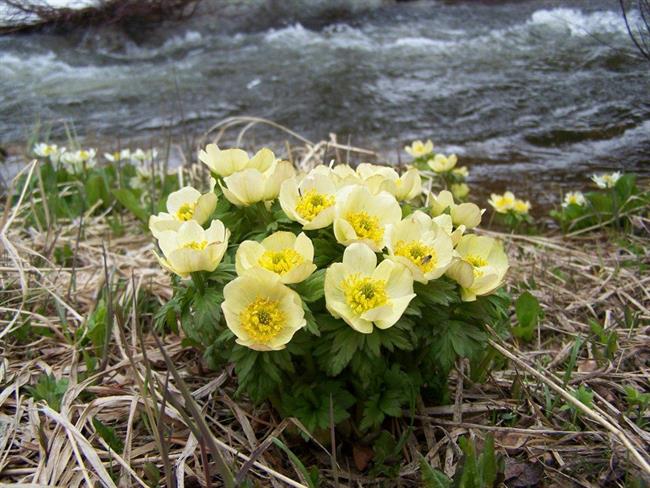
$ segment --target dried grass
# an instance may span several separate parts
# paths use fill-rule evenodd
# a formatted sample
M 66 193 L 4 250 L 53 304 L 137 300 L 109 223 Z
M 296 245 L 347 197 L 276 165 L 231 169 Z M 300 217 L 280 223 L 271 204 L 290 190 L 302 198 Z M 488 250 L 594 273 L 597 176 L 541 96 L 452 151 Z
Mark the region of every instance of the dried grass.
M 23 200 L 4 216 L 1 236 L 0 277 L 0 330 L 2 354 L 0 373 L 0 482 L 39 486 L 146 486 L 145 467 L 171 468 L 165 486 L 205 486 L 206 454 L 187 415 L 187 405 L 150 330 L 151 315 L 139 312 L 139 301 L 164 302 L 170 298 L 169 280 L 154 259 L 150 237 L 132 221 L 125 236 L 112 236 L 105 216 L 84 218 L 83 238 L 78 242 L 79 222 L 63 223 L 55 229 L 26 229 L 22 225 Z M 494 370 L 484 384 L 473 384 L 465 374 L 467 366 L 462 361 L 450 381 L 455 403 L 445 406 L 419 405 L 412 434 L 404 448 L 399 482 L 400 486 L 420 486 L 418 454 L 423 454 L 431 464 L 452 475 L 461 454 L 456 440 L 465 434 L 478 439 L 492 431 L 499 451 L 507 457 L 506 477 L 510 486 L 535 486 L 540 483 L 559 486 L 623 485 L 626 471 L 649 477 L 648 458 L 649 435 L 624 414 L 623 387 L 629 385 L 647 391 L 650 375 L 650 275 L 650 239 L 648 235 L 627 236 L 625 247 L 603 231 L 573 238 L 510 235 L 484 231 L 505 240 L 511 260 L 510 287 L 528 283 L 546 312 L 534 343 L 503 343 L 494 336 L 492 344 L 508 359 L 506 369 Z M 182 345 L 180 336 L 166 335 L 163 346 L 200 409 L 216 446 L 234 474 L 253 476 L 262 486 L 306 486 L 300 470 L 272 440 L 280 437 L 306 466 L 317 465 L 324 485 L 363 486 L 381 483 L 354 468 L 353 446 L 341 438 L 301 440 L 299 423 L 281 419 L 267 406 L 255 407 L 233 394 L 237 384 L 232 369 L 210 372 L 203 370 L 198 352 Z M 88 371 L 75 339 L 106 287 L 106 275 L 118 310 L 102 371 Z M 594 319 L 618 335 L 619 348 L 611 360 L 596 360 L 595 342 L 586 340 L 567 384 L 561 380 L 576 337 L 591 338 L 589 321 Z M 367 158 L 371 152 L 338 144 L 335 139 L 314 144 L 302 138 L 303 148 L 287 146 L 291 160 L 304 168 L 331 158 L 345 161 L 355 151 Z M 60 412 L 32 400 L 26 390 L 43 372 L 70 379 Z M 579 404 L 581 431 L 571 424 L 566 413 L 546 408 L 546 390 L 552 390 L 565 401 L 572 402 L 571 391 L 582 384 L 596 392 L 592 409 Z M 92 418 L 114 428 L 124 443 L 123 452 L 114 453 L 96 432 Z M 76 250 L 74 267 L 61 267 L 51 259 L 53 247 L 66 243 Z M 14 337 L 15 329 L 26 323 L 50 332 L 22 342 Z M 256 120 L 237 119 L 214 128 L 218 131 L 236 123 L 247 126 Z M 406 422 L 392 422 L 389 427 L 398 436 L 407 428 Z M 640 256 L 628 251 L 634 245 Z M 218 485 L 212 465 L 212 482 Z M 399 481 L 384 481 L 389 487 Z

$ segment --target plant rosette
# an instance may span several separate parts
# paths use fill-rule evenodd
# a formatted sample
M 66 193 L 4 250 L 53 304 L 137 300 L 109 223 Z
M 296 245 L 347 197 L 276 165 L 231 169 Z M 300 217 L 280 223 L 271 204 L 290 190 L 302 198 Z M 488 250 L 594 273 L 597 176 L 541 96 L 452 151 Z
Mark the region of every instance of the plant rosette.
M 472 233 L 481 221 L 482 210 L 474 204 L 457 202 L 450 191 L 427 197 L 422 191 L 424 174 L 412 167 L 402 172 L 383 166 L 364 164 L 355 169 L 347 165 L 321 166 L 300 174 L 265 148 L 251 157 L 241 149 L 220 149 L 210 144 L 200 155 L 214 178 L 206 193 L 185 188 L 169 197 L 167 212 L 151 222 L 161 264 L 172 273 L 173 297 L 155 315 L 158 330 L 183 331 L 185 344 L 200 348 L 209 367 L 217 368 L 232 362 L 238 381 L 237 393 L 257 402 L 269 401 L 282 416 L 298 418 L 311 432 L 325 431 L 332 424 L 347 423 L 357 435 L 379 428 L 387 418 L 409 415 L 419 397 L 447 399 L 447 378 L 458 358 L 469 358 L 472 378 L 481 380 L 492 361 L 484 325 L 488 324 L 501 333 L 507 332 L 509 299 L 501 287 L 509 263 L 499 241 Z M 430 156 L 433 147 L 425 143 L 408 146 L 413 155 Z

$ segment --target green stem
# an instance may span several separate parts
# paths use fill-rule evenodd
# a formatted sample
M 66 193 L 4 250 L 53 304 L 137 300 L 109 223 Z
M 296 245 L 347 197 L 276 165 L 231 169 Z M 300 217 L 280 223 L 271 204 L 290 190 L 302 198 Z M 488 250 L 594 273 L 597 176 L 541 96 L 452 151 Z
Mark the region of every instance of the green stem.
M 203 272 L 193 272 L 195 273 L 191 273 L 191 277 L 194 284 L 195 284 L 196 288 L 200 295 L 204 295 L 205 291 L 205 277 Z

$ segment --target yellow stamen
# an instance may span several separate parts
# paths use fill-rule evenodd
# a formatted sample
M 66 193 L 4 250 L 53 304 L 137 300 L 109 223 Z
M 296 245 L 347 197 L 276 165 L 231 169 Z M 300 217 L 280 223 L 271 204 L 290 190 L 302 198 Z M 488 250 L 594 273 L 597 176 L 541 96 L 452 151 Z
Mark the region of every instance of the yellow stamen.
M 382 228 L 378 217 L 370 215 L 364 211 L 359 212 L 350 212 L 345 217 L 347 221 L 351 224 L 359 238 L 372 240 L 377 243 L 380 243 L 384 234 L 384 229 Z
M 386 291 L 386 282 L 383 280 L 374 279 L 370 277 L 360 277 L 358 273 L 347 276 L 341 283 L 347 303 L 351 310 L 358 315 L 360 315 L 369 310 L 383 305 L 389 300 Z
M 483 257 L 472 255 L 468 255 L 464 259 L 473 266 L 473 273 L 475 278 L 481 277 L 484 273 L 480 268 L 488 265 L 488 261 Z
M 259 265 L 264 268 L 279 274 L 284 274 L 292 269 L 303 261 L 303 257 L 296 251 L 290 248 L 287 248 L 280 251 L 276 251 L 268 250 L 263 253 L 258 262 Z
M 240 318 L 242 326 L 251 339 L 262 343 L 266 343 L 278 335 L 284 327 L 285 321 L 285 314 L 281 309 L 278 301 L 267 298 L 258 297 L 253 301 L 240 313 Z
M 181 221 L 188 221 L 192 219 L 196 205 L 196 203 L 184 203 L 179 209 L 176 214 L 177 219 Z
M 206 248 L 208 244 L 207 240 L 202 240 L 204 241 L 193 241 L 186 243 L 182 245 L 182 248 L 187 248 L 197 250 L 202 250 Z
M 334 196 L 319 193 L 314 189 L 312 189 L 300 197 L 296 206 L 296 211 L 300 216 L 309 221 L 311 221 L 319 215 L 324 210 L 334 205 L 335 201 Z
M 435 266 L 437 262 L 437 258 L 435 250 L 431 247 L 424 244 L 420 241 L 398 241 L 394 253 L 395 255 L 405 257 L 411 261 L 424 273 L 430 272 Z

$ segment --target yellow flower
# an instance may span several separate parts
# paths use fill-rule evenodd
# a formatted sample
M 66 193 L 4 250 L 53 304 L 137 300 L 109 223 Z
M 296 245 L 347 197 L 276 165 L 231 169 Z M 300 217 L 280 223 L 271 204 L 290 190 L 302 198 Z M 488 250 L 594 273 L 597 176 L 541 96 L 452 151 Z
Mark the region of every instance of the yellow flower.
M 562 202 L 562 207 L 568 207 L 569 205 L 573 205 L 582 206 L 586 204 L 586 200 L 582 192 L 576 191 L 578 192 L 568 192 L 565 196 L 563 204 Z
M 243 170 L 248 169 L 255 169 L 261 172 L 265 172 L 272 166 L 275 161 L 275 157 L 273 152 L 267 148 L 264 148 L 259 151 L 250 159 L 246 151 L 237 148 L 222 150 L 215 144 L 208 144 L 205 149 L 199 152 L 199 159 L 210 168 L 211 172 L 222 177 L 226 177 Z
M 248 206 L 260 202 L 265 202 L 273 200 L 278 196 L 281 184 L 288 179 L 295 176 L 295 171 L 291 163 L 284 161 L 273 163 L 269 169 L 264 172 L 257 169 L 246 169 L 228 176 L 223 179 L 225 185 L 219 182 L 225 197 L 233 204 L 237 206 Z
M 453 245 L 450 236 L 427 215 L 423 212 L 417 210 L 398 223 L 389 227 L 387 233 L 387 240 L 388 258 L 405 266 L 410 270 L 415 281 L 423 283 L 439 278 L 451 264 L 453 255 Z
M 395 196 L 398 201 L 410 200 L 418 196 L 421 192 L 422 186 L 420 172 L 415 168 L 408 169 L 401 177 L 395 169 L 384 166 L 375 165 L 367 163 L 362 163 L 357 168 L 357 173 L 363 182 L 370 190 L 374 194 L 385 191 Z
M 416 140 L 409 146 L 405 146 L 404 149 L 406 152 L 414 158 L 418 158 L 430 154 L 433 150 L 433 144 L 431 140 L 427 140 L 424 144 L 421 140 Z
M 454 153 L 448 157 L 442 154 L 436 154 L 434 158 L 429 160 L 427 163 L 432 170 L 438 173 L 448 172 L 454 168 L 457 163 L 457 157 Z
M 447 190 L 443 190 L 437 195 L 430 194 L 431 214 L 436 217 L 444 213 L 448 210 L 454 225 L 457 226 L 464 225 L 466 229 L 472 229 L 480 224 L 483 212 L 475 203 L 469 203 L 455 204 L 452 193 Z
M 498 213 L 506 213 L 510 210 L 514 208 L 515 201 L 516 199 L 513 193 L 508 191 L 502 195 L 492 194 L 488 202 Z
M 188 186 L 171 193 L 168 197 L 166 205 L 168 212 L 162 212 L 157 215 L 152 215 L 149 220 L 149 227 L 154 237 L 159 238 L 160 233 L 167 230 L 178 230 L 182 223 L 191 220 L 196 221 L 199 225 L 203 225 L 209 218 L 215 209 L 217 204 L 217 197 L 214 191 L 216 181 L 211 177 L 210 191 L 206 194 L 202 194 L 193 187 Z
M 461 184 L 452 184 L 451 187 L 451 191 L 453 195 L 456 199 L 460 199 L 464 198 L 468 195 L 470 190 L 469 189 L 468 185 L 464 183 L 459 183 Z
M 220 263 L 227 248 L 230 233 L 219 220 L 213 220 L 209 228 L 205 231 L 195 220 L 189 220 L 181 224 L 177 230 L 163 230 L 158 237 L 158 244 L 162 252 L 162 256 L 156 255 L 161 265 L 172 272 L 177 274 L 183 278 L 187 278 L 191 273 L 201 271 L 214 271 Z
M 456 248 L 459 258 L 450 267 L 447 271 L 447 275 L 459 283 L 461 287 L 461 296 L 464 301 L 474 301 L 477 296 L 489 294 L 501 285 L 508 267 L 508 260 L 500 242 L 488 237 L 472 235 L 467 235 L 462 237 Z
M 387 225 L 396 223 L 401 220 L 401 207 L 395 198 L 385 191 L 373 196 L 368 188 L 358 185 L 345 187 L 338 192 L 336 198 L 334 229 L 335 236 L 338 242 L 347 246 L 355 242 L 362 242 L 368 245 L 374 251 L 379 252 L 385 247 L 385 230 Z
M 303 232 L 297 236 L 291 232 L 279 231 L 267 237 L 260 242 L 248 240 L 241 243 L 236 254 L 236 269 L 239 276 L 244 275 L 248 270 L 263 268 L 278 275 L 282 283 L 289 284 L 298 283 L 304 280 L 316 270 L 316 266 L 313 264 L 314 250 L 311 240 Z
M 223 289 L 224 299 L 222 307 L 227 326 L 235 334 L 237 343 L 254 350 L 263 351 L 279 350 L 284 349 L 295 333 L 306 325 L 302 303 L 299 295 L 281 282 L 277 275 L 263 270 L 258 270 L 239 277 L 227 284 Z
M 513 205 L 513 211 L 519 214 L 527 214 L 529 211 L 531 207 L 531 203 L 528 201 L 524 201 L 520 199 L 515 199 L 515 201 Z
M 280 205 L 288 218 L 303 225 L 303 229 L 310 230 L 319 229 L 331 225 L 335 214 L 335 197 L 337 189 L 330 177 L 323 174 L 310 174 L 298 184 L 296 178 L 289 178 L 282 183 L 279 195 Z
M 459 177 L 466 178 L 469 176 L 469 172 L 467 167 L 465 166 L 461 166 L 463 167 L 458 167 L 453 169 L 451 173 Z
M 326 271 L 324 289 L 327 309 L 336 318 L 341 318 L 358 332 L 369 334 L 373 332 L 373 324 L 381 329 L 389 328 L 397 322 L 410 302 L 416 296 L 413 292 L 413 279 L 407 267 L 390 260 L 384 260 L 377 267 L 377 255 L 365 244 L 355 243 L 346 248 L 342 263 L 334 263 Z

